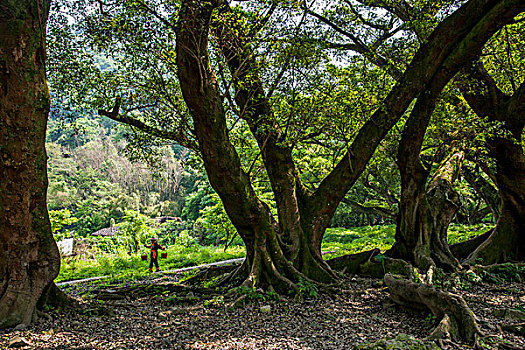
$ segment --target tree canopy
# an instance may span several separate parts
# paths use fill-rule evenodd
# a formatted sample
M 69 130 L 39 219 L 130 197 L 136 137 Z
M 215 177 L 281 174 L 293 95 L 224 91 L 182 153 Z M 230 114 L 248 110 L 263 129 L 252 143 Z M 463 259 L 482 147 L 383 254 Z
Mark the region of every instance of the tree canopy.
M 50 162 L 52 209 L 74 208 L 79 214 L 96 208 L 105 213 L 95 222 L 77 222 L 91 229 L 125 213 L 112 213 L 113 208 L 130 207 L 157 211 L 154 202 L 164 203 L 169 210 L 196 219 L 204 201 L 215 205 L 199 213 L 213 219 L 206 223 L 220 228 L 229 242 L 237 232 L 247 251 L 243 265 L 221 282 L 283 294 L 298 293 L 303 281 L 325 289 L 340 278 L 339 270 L 382 275 L 386 272 L 407 271 L 409 263 L 425 272 L 437 267 L 458 272 L 465 262 L 494 263 L 524 257 L 525 164 L 524 141 L 523 13 L 525 5 L 521 0 L 415 1 L 310 1 L 140 0 L 118 1 L 84 0 L 75 2 L 55 0 L 47 33 L 51 110 L 49 153 L 63 155 Z M 327 228 L 348 209 L 365 214 L 370 222 L 396 222 L 395 245 L 373 266 L 378 249 L 326 262 L 322 257 L 321 244 Z M 474 243 L 450 248 L 447 242 L 447 230 L 454 217 L 469 221 L 489 214 L 497 219 L 496 227 Z M 182 163 L 189 159 L 204 171 L 213 191 L 206 191 L 195 177 L 184 186 Z M 457 299 L 420 289 L 419 302 L 432 308 L 435 298 L 457 307 Z M 457 319 L 468 327 L 462 336 L 472 341 L 479 332 L 474 319 L 463 313 Z M 118 156 L 125 151 L 132 160 L 160 161 L 157 175 Z M 61 129 L 61 123 L 73 120 L 86 137 L 78 137 Z M 391 290 L 408 291 L 416 286 L 387 277 Z M 39 122 L 46 121 L 48 100 L 31 103 L 40 111 Z M 196 189 L 184 209 L 178 204 L 193 185 Z M 101 193 L 114 193 L 110 201 L 122 203 L 118 206 L 98 199 Z M 47 213 L 42 228 L 49 233 Z M 183 147 L 183 155 L 173 153 Z
M 397 160 L 401 173 L 401 199 L 399 228 L 403 228 L 403 216 L 414 210 L 403 205 L 403 197 L 421 210 L 409 190 L 409 176 L 420 176 L 423 185 L 428 182 L 425 168 L 417 170 L 420 174 L 404 171 L 420 163 L 420 154 L 430 120 L 443 90 L 454 76 L 479 58 L 486 42 L 513 22 L 522 10 L 521 5 L 512 1 L 422 2 L 391 4 L 380 2 L 331 2 L 322 7 L 301 2 L 253 2 L 195 1 L 169 2 L 140 0 L 121 3 L 83 2 L 73 5 L 78 15 L 68 19 L 57 10 L 56 31 L 51 32 L 52 51 L 71 57 L 74 64 L 63 65 L 63 56 L 56 56 L 54 78 L 58 99 L 76 108 L 90 108 L 107 117 L 130 125 L 136 130 L 174 141 L 195 151 L 201 158 L 212 186 L 219 196 L 231 221 L 245 242 L 248 257 L 244 271 L 239 271 L 246 283 L 284 291 L 295 288 L 299 277 L 327 283 L 337 277 L 321 258 L 320 242 L 338 207 L 363 173 L 372 174 L 373 170 L 367 167 L 376 150 L 397 123 L 399 128 L 407 121 Z M 419 248 L 410 243 L 405 249 L 395 248 L 393 254 L 423 267 L 434 264 L 459 267 L 447 247 L 432 246 L 433 254 L 442 250 L 448 258 L 424 257 L 409 252 Z M 412 240 L 418 229 L 414 227 L 398 233 L 398 245 Z M 435 219 L 445 228 L 427 228 L 429 237 L 439 232 L 446 235 L 447 218 Z M 80 89 L 74 77 L 89 77 L 89 83 Z M 444 152 L 438 153 L 437 164 L 447 159 Z

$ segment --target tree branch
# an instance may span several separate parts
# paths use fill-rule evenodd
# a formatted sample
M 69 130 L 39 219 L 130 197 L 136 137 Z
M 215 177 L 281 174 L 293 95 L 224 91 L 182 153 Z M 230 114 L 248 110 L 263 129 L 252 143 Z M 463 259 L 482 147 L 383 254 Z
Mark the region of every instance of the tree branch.
M 163 17 L 156 11 L 150 7 L 142 0 L 136 0 L 136 1 L 140 7 L 141 7 L 152 15 L 159 20 L 165 25 L 174 31 L 176 30 L 176 25 L 173 24 L 169 21 Z
M 373 207 L 365 206 L 355 201 L 345 198 L 341 201 L 348 205 L 353 209 L 360 213 L 367 214 L 377 215 L 391 219 L 395 218 L 397 214 L 392 210 L 386 208 L 378 207 Z
M 189 149 L 198 150 L 197 144 L 193 141 L 184 136 L 182 131 L 175 132 L 171 131 L 163 130 L 151 126 L 137 119 L 124 115 L 119 114 L 122 102 L 121 97 L 117 97 L 113 108 L 110 112 L 99 108 L 98 114 L 109 118 L 120 123 L 123 123 L 136 128 L 153 136 L 162 138 L 172 140 Z
M 500 28 L 518 14 L 525 10 L 525 3 L 518 0 L 471 0 L 440 23 L 427 40 L 427 44 L 420 47 L 406 71 L 384 101 L 382 108 L 378 109 L 359 131 L 348 152 L 341 160 L 336 167 L 322 182 L 314 195 L 317 207 L 326 209 L 316 219 L 316 225 L 327 227 L 331 218 L 332 212 L 363 171 L 377 146 L 390 129 L 401 116 L 412 101 L 416 97 L 425 89 L 427 83 L 432 79 L 436 79 L 441 82 L 450 80 L 460 68 L 478 56 L 485 42 Z
M 341 44 L 337 43 L 332 43 L 325 41 L 329 48 L 336 48 L 354 51 L 361 54 L 379 67 L 387 70 L 392 77 L 396 80 L 400 78 L 402 74 L 398 69 L 385 58 L 383 57 L 366 45 L 353 34 L 343 29 L 327 18 L 309 9 L 304 8 L 305 12 L 330 27 L 338 33 L 350 39 L 353 43 L 345 43 Z

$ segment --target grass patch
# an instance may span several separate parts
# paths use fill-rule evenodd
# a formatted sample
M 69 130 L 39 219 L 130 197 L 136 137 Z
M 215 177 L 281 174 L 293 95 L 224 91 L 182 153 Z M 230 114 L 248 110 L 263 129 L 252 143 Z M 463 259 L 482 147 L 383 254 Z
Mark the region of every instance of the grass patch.
M 85 258 L 63 259 L 59 276 L 55 280 L 55 282 L 67 281 L 92 277 L 109 275 L 116 279 L 123 279 L 132 280 L 140 277 L 148 273 L 149 259 L 146 261 L 141 260 L 140 253 L 129 255 L 125 252 L 115 253 L 110 253 L 98 252 L 90 258 Z M 195 246 L 184 248 L 175 246 L 167 249 L 168 258 L 164 259 L 159 259 L 159 265 L 162 270 L 169 270 L 221 261 L 245 256 L 244 248 L 237 246 L 231 247 L 224 251 L 224 248 L 208 246 L 209 247 Z
M 334 253 L 325 254 L 323 258 L 328 259 L 348 254 L 352 254 L 371 249 L 378 248 L 382 251 L 388 250 L 393 244 L 395 240 L 395 225 L 385 225 L 381 226 L 367 226 L 349 229 L 341 228 L 330 228 L 326 231 L 321 248 L 323 252 L 332 252 Z M 493 228 L 494 224 L 461 225 L 456 224 L 449 225 L 448 236 L 448 240 L 449 244 L 459 243 L 473 238 Z
M 139 254 L 129 255 L 125 252 L 113 253 L 98 252 L 90 258 L 63 259 L 60 273 L 55 281 L 59 282 L 106 275 L 112 276 L 112 279 L 119 279 L 128 281 L 140 278 L 147 274 L 149 260 L 142 261 Z M 341 228 L 330 228 L 326 231 L 321 248 L 323 252 L 332 252 L 323 256 L 327 259 L 348 254 L 352 254 L 378 247 L 382 252 L 388 249 L 394 244 L 395 225 L 385 225 L 383 226 L 367 226 L 349 229 Z M 162 270 L 169 270 L 216 262 L 245 256 L 244 247 L 240 246 L 229 247 L 226 251 L 221 247 L 193 245 L 187 246 L 176 245 L 167 249 L 168 259 L 159 259 L 159 264 Z M 453 224 L 449 227 L 448 240 L 450 244 L 458 243 L 475 237 L 493 228 L 494 224 L 462 225 Z
M 395 229 L 395 225 L 384 225 L 380 226 L 367 226 L 348 229 L 342 228 L 328 228 L 324 237 L 321 249 L 324 252 L 334 252 L 323 255 L 326 260 L 335 257 L 344 255 L 357 253 L 363 251 L 378 248 L 382 251 L 389 249 L 394 244 Z
M 468 225 L 450 224 L 447 235 L 447 240 L 450 245 L 463 242 L 469 240 L 490 230 L 494 228 L 495 224 L 480 223 L 482 224 Z

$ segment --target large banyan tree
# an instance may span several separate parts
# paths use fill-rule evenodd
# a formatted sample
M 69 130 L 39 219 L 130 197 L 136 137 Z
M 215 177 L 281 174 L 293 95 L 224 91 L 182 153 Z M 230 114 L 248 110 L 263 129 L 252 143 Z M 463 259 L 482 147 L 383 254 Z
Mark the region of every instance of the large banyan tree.
M 330 139 L 331 118 L 350 119 L 345 113 L 350 107 L 336 109 L 311 107 L 311 116 L 306 105 L 302 110 L 286 107 L 276 88 L 298 78 L 289 70 L 295 63 L 307 61 L 318 42 L 301 30 L 306 18 L 314 13 L 301 2 L 289 16 L 282 15 L 291 3 L 278 1 L 255 3 L 254 7 L 216 0 L 208 1 L 185 0 L 180 2 L 138 0 L 125 4 L 98 1 L 86 14 L 80 31 L 89 38 L 89 51 L 78 50 L 67 65 L 56 65 L 55 86 L 76 87 L 64 101 L 94 102 L 101 114 L 151 135 L 175 141 L 197 152 L 201 158 L 211 185 L 220 197 L 228 216 L 245 243 L 247 259 L 235 276 L 247 286 L 273 289 L 281 293 L 299 290 L 297 284 L 302 279 L 322 283 L 334 281 L 338 276 L 322 258 L 321 242 L 338 206 L 363 172 L 379 144 L 415 101 L 407 124 L 405 140 L 399 163 L 405 171 L 404 214 L 410 214 L 410 193 L 421 193 L 421 188 L 426 187 L 428 174 L 419 168 L 421 143 L 432 112 L 440 93 L 456 73 L 478 58 L 484 45 L 494 33 L 525 9 L 525 4 L 518 0 L 470 0 L 459 6 L 453 2 L 448 7 L 449 15 L 436 16 L 437 25 L 426 28 L 419 44 L 407 53 L 407 66 L 384 66 L 384 58 L 369 50 L 354 36 L 353 51 L 361 53 L 371 64 L 381 66 L 393 77 L 391 89 L 381 94 L 374 108 L 361 123 L 347 124 L 346 138 L 340 140 Z M 435 217 L 427 197 L 419 197 L 415 213 L 428 215 L 417 222 L 406 216 L 403 232 L 398 235 L 396 254 L 424 267 L 434 263 L 458 266 L 442 236 L 433 237 L 436 231 L 430 223 Z M 297 156 L 304 150 L 303 143 L 338 146 L 333 164 L 314 185 L 306 180 Z M 71 49 L 62 49 L 79 38 L 58 27 L 52 42 L 55 59 L 64 59 Z M 232 132 L 240 127 L 256 150 L 253 161 L 246 163 L 243 145 L 238 145 L 239 135 Z M 263 200 L 254 181 L 254 168 L 270 185 L 273 203 Z M 84 66 L 84 56 L 101 66 L 106 57 L 114 59 L 103 71 Z M 318 118 L 324 121 L 316 121 L 317 129 L 299 119 Z M 277 64 L 269 68 L 263 59 L 271 54 Z M 272 18 L 277 15 L 294 23 L 291 27 Z M 438 188 L 445 176 L 434 181 L 426 190 Z M 322 83 L 322 78 L 304 70 L 300 74 L 308 75 Z M 306 102 L 305 92 L 294 95 L 292 89 L 287 92 Z M 458 156 L 442 164 L 450 170 Z M 286 36 L 272 36 L 272 32 L 287 32 Z M 57 89 L 54 94 L 61 100 L 63 91 Z M 284 48 L 282 52 L 274 53 L 274 47 Z M 391 37 L 400 29 L 391 28 Z M 328 45 L 319 45 L 319 51 Z
M 512 7 L 502 3 L 470 1 L 440 23 L 420 48 L 381 106 L 361 128 L 333 171 L 328 174 L 314 191 L 307 190 L 301 181 L 293 159 L 293 145 L 287 144 L 282 126 L 278 123 L 259 76 L 248 34 L 238 27 L 239 20 L 228 22 L 233 17 L 227 3 L 219 2 L 198 2 L 189 0 L 182 3 L 177 32 L 177 68 L 182 91 L 195 125 L 195 133 L 210 182 L 221 198 L 229 216 L 246 244 L 250 271 L 245 283 L 272 286 L 279 290 L 293 288 L 300 277 L 322 282 L 330 281 L 333 274 L 321 257 L 320 245 L 325 231 L 339 203 L 365 168 L 376 147 L 414 99 L 419 98 L 413 112 L 427 116 L 442 89 L 462 67 L 478 56 L 483 45 L 495 31 L 524 9 L 516 2 Z M 209 62 L 208 43 L 210 28 L 232 75 L 236 103 L 244 112 L 243 116 L 258 144 L 277 204 L 278 215 L 275 220 L 266 204 L 258 199 L 250 185 L 249 178 L 242 168 L 235 150 L 229 139 L 224 107 L 216 76 Z M 469 13 L 468 19 L 462 13 Z

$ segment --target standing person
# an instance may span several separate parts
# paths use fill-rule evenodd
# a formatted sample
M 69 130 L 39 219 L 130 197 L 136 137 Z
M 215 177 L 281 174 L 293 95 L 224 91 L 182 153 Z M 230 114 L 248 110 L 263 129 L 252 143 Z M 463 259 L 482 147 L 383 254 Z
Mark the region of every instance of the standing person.
M 149 249 L 151 250 L 150 257 L 149 271 L 152 272 L 153 263 L 155 265 L 157 273 L 160 269 L 159 270 L 158 259 L 158 249 L 165 250 L 165 248 L 161 247 L 157 241 L 156 238 L 151 238 L 148 240 L 152 243 L 149 245 L 145 244 L 144 246 Z

